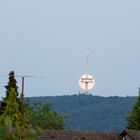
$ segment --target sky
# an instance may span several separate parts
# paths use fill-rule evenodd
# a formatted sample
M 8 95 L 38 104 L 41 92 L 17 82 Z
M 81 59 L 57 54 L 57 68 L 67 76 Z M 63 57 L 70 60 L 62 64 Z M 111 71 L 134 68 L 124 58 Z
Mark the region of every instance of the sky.
M 140 0 L 131 1 L 133 0 L 119 0 L 115 1 L 111 0 L 62 0 L 26 0 L 22 1 L 16 0 L 1 0 L 0 3 L 0 97 L 5 97 L 5 90 L 4 86 L 8 83 L 8 76 L 2 76 L 7 74 L 14 69 L 16 75 L 29 75 L 40 76 L 44 78 L 25 78 L 25 96 L 54 96 L 78 94 L 83 92 L 78 85 L 78 81 L 81 75 L 85 73 L 86 67 L 86 51 L 88 47 L 90 48 L 89 67 L 89 72 L 96 80 L 96 85 L 90 92 L 90 94 L 101 96 L 134 96 L 138 95 L 138 88 L 140 85 L 140 28 L 140 20 L 139 16 L 140 10 Z M 16 78 L 19 86 L 19 92 L 21 92 L 21 78 Z

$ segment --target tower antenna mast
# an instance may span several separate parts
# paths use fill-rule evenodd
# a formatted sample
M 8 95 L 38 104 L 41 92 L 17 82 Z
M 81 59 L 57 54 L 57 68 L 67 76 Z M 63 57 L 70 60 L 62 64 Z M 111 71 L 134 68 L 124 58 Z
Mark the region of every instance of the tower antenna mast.
M 79 85 L 85 92 L 85 94 L 88 94 L 88 91 L 93 88 L 95 84 L 95 80 L 89 73 L 89 48 L 87 49 L 86 64 L 86 70 L 85 74 L 81 76 L 79 81 Z
M 89 49 L 91 48 L 87 48 L 87 54 L 86 58 L 87 56 L 86 61 L 86 72 L 88 75 L 89 67 L 89 58 L 90 50 Z

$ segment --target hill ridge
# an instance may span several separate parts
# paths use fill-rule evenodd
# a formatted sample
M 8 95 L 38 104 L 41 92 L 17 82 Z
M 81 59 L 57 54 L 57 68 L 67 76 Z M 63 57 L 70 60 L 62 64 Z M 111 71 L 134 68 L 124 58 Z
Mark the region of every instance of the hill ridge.
M 136 100 L 136 97 L 129 97 L 131 96 L 125 97 L 114 96 L 106 97 L 90 95 L 84 95 L 78 94 L 80 95 L 72 95 L 54 96 L 34 97 L 30 97 L 29 99 L 31 100 L 31 104 L 36 101 L 38 101 L 42 103 L 42 105 L 46 103 L 52 104 L 54 110 L 57 112 L 66 116 L 68 116 L 68 118 L 65 122 L 69 130 L 91 131 L 102 131 L 113 132 L 120 131 L 126 128 L 127 124 L 127 117 L 133 106 Z

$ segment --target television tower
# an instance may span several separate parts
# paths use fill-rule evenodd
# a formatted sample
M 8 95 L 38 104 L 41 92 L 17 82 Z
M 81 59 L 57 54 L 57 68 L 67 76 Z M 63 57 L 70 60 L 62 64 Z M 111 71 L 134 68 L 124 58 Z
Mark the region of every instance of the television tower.
M 89 55 L 90 51 L 89 53 L 89 47 L 87 50 L 86 65 L 86 72 L 81 76 L 79 80 L 79 84 L 80 88 L 82 88 L 83 89 L 85 94 L 87 95 L 90 89 L 91 90 L 95 85 L 95 80 L 91 74 L 89 74 L 88 70 L 89 72 Z

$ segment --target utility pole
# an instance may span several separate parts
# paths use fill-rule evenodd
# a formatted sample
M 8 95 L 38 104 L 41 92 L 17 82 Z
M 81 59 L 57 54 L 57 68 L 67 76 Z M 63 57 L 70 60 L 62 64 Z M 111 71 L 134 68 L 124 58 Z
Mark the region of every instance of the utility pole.
M 24 81 L 25 77 L 23 75 L 22 77 L 22 86 L 21 99 L 21 113 L 23 117 L 24 111 Z
M 18 75 L 14 77 L 20 77 L 22 80 L 22 86 L 21 99 L 21 111 L 22 117 L 24 114 L 24 90 L 25 78 L 39 78 L 39 79 L 44 77 L 35 76 L 27 75 Z
M 20 140 L 23 140 L 22 135 L 23 135 L 24 123 L 24 88 L 25 78 L 41 78 L 43 77 L 33 76 L 25 75 L 27 76 L 23 75 L 18 75 L 14 77 L 20 77 L 22 80 L 22 86 L 21 99 L 21 116 L 22 114 L 21 119 L 21 129 L 20 127 L 21 131 L 21 136 Z

